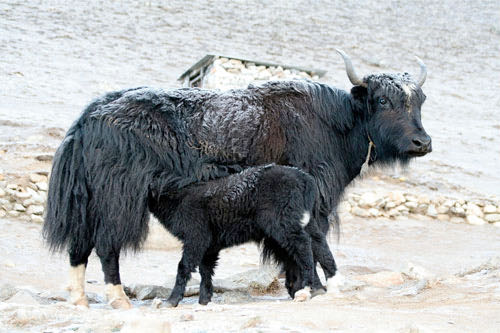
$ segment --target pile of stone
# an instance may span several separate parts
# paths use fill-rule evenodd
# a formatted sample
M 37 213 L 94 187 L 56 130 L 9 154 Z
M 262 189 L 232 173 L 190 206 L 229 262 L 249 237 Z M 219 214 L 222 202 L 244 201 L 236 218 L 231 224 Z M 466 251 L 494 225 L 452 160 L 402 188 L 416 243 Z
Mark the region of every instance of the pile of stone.
M 498 202 L 483 200 L 473 200 L 455 199 L 443 197 L 430 198 L 428 195 L 418 195 L 397 191 L 393 191 L 388 193 L 376 193 L 372 192 L 358 193 L 350 193 L 345 201 L 340 204 L 339 213 L 344 215 L 348 215 L 366 218 L 376 218 L 380 217 L 400 219 L 404 219 L 413 215 L 415 217 L 422 216 L 443 221 L 449 221 L 455 223 L 467 223 L 475 225 L 482 225 L 490 223 L 500 228 L 500 206 Z
M 339 212 L 342 218 L 348 217 L 404 219 L 410 217 L 422 217 L 457 223 L 467 223 L 475 225 L 484 225 L 489 223 L 500 227 L 500 203 L 489 200 L 472 200 L 456 199 L 445 197 L 436 197 L 432 198 L 426 195 L 418 195 L 396 191 L 382 193 L 369 192 L 359 193 L 352 192 L 347 194 L 346 199 L 339 205 Z M 43 174 L 31 174 L 28 180 L 20 179 L 16 182 L 7 182 L 0 179 L 0 217 L 8 216 L 38 223 L 43 222 L 44 209 L 47 196 L 47 176 Z
M 255 63 L 245 62 L 235 59 L 231 59 L 220 57 L 214 61 L 212 65 L 208 68 L 206 76 L 204 77 L 202 87 L 210 89 L 219 89 L 224 90 L 236 88 L 242 88 L 246 87 L 251 83 L 257 85 L 262 84 L 270 80 L 281 80 L 304 79 L 308 79 L 316 81 L 320 78 L 316 75 L 310 75 L 309 73 L 295 69 L 285 69 L 280 66 L 272 66 L 256 65 Z
M 0 217 L 8 216 L 38 223 L 43 222 L 43 216 L 45 204 L 47 198 L 48 182 L 47 176 L 42 174 L 31 174 L 29 177 L 29 181 L 22 181 L 27 184 L 26 186 L 20 185 L 21 182 L 12 183 L 8 183 L 4 180 L 0 181 Z

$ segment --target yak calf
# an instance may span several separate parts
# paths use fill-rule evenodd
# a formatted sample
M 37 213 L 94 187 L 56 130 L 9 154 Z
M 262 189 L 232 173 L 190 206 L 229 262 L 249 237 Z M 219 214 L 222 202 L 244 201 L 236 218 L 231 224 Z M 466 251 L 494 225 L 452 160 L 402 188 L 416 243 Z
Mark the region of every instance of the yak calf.
M 287 286 L 294 300 L 301 301 L 309 299 L 312 285 L 314 261 L 311 246 L 311 237 L 304 229 L 308 224 L 314 211 L 317 189 L 313 178 L 297 168 L 271 165 L 249 168 L 239 173 L 212 181 L 202 182 L 174 191 L 170 190 L 163 194 L 152 194 L 149 199 L 149 209 L 167 229 L 183 242 L 183 254 L 178 266 L 176 281 L 172 293 L 167 301 L 170 306 L 176 306 L 183 297 L 186 284 L 198 265 L 201 277 L 199 303 L 204 305 L 210 302 L 213 293 L 212 278 L 220 250 L 251 241 L 266 242 L 266 247 L 276 254 L 275 259 L 281 261 L 287 257 L 298 267 L 301 277 L 301 285 Z

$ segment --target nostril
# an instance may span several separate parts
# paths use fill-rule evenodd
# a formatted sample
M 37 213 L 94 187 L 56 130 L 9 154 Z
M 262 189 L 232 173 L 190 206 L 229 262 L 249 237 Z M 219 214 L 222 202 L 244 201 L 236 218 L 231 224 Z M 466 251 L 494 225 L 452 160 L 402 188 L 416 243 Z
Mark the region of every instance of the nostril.
M 419 148 L 423 146 L 423 142 L 419 139 L 413 139 L 412 141 L 415 146 Z

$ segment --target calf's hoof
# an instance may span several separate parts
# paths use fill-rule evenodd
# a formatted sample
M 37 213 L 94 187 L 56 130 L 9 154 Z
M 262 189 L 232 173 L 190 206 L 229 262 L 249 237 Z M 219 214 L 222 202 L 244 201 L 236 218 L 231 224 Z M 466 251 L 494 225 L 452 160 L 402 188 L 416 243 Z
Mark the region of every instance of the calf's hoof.
M 296 292 L 293 301 L 296 302 L 303 302 L 307 301 L 311 299 L 311 296 L 310 287 L 306 287 Z
M 175 299 L 172 299 L 168 298 L 165 304 L 166 309 L 167 308 L 172 308 L 177 307 L 180 301 L 180 298 L 179 300 Z
M 197 302 L 201 305 L 207 306 L 206 305 L 212 300 L 208 299 L 199 299 L 199 302 Z

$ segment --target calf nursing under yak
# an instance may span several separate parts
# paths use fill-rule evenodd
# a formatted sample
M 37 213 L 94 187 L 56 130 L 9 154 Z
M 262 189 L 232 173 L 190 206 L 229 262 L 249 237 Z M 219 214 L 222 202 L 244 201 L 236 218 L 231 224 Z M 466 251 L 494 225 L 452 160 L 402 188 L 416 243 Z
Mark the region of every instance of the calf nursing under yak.
M 87 304 L 84 288 L 84 276 L 89 255 L 94 248 L 101 261 L 109 299 L 114 307 L 129 307 L 130 303 L 122 288 L 119 273 L 119 256 L 122 249 L 139 249 L 147 234 L 149 212 L 162 210 L 151 199 L 157 194 L 168 198 L 201 182 L 208 182 L 230 176 L 253 166 L 272 164 L 298 167 L 313 178 L 318 195 L 316 201 L 317 213 L 312 214 L 309 225 L 316 226 L 321 237 L 306 228 L 314 262 L 311 288 L 323 288 L 315 268 L 316 261 L 321 264 L 327 280 L 335 275 L 336 267 L 330 251 L 324 251 L 323 240 L 329 229 L 328 215 L 332 215 L 337 229 L 336 208 L 346 187 L 361 171 L 363 165 L 407 163 L 413 158 L 431 152 L 431 139 L 424 130 L 421 121 L 421 106 L 426 98 L 421 89 L 426 77 L 425 65 L 418 59 L 422 71 L 416 81 L 408 74 L 373 74 L 361 78 L 357 76 L 350 60 L 343 52 L 339 51 L 344 60 L 348 77 L 354 86 L 350 93 L 319 83 L 307 81 L 282 81 L 223 92 L 193 88 L 185 88 L 165 91 L 148 88 L 139 88 L 110 93 L 92 102 L 71 127 L 55 155 L 50 180 L 46 214 L 43 233 L 52 250 L 68 249 L 70 261 L 71 301 L 76 304 Z M 292 295 L 297 286 L 309 285 L 309 276 L 298 261 L 289 259 L 290 253 L 272 243 L 272 236 L 263 241 L 264 255 L 272 253 L 278 261 L 283 264 L 287 274 L 287 286 Z
M 273 165 L 251 167 L 239 173 L 211 181 L 198 183 L 160 195 L 152 193 L 150 200 L 150 210 L 158 218 L 162 225 L 183 242 L 183 254 L 178 266 L 176 282 L 171 295 L 167 301 L 170 306 L 176 306 L 182 298 L 191 273 L 198 267 L 201 278 L 199 304 L 206 304 L 212 299 L 212 277 L 220 251 L 225 248 L 251 241 L 263 242 L 270 253 L 297 267 L 302 280 L 300 285 L 291 286 L 287 285 L 290 295 L 297 300 L 307 300 L 310 296 L 310 290 L 306 289 L 296 293 L 298 289 L 311 286 L 313 278 L 313 255 L 311 247 L 310 235 L 304 230 L 308 225 L 313 212 L 317 196 L 315 183 L 313 178 L 296 168 Z M 317 234 L 323 237 L 324 251 L 329 251 L 326 239 L 318 230 Z M 309 226 L 313 231 L 317 226 Z

